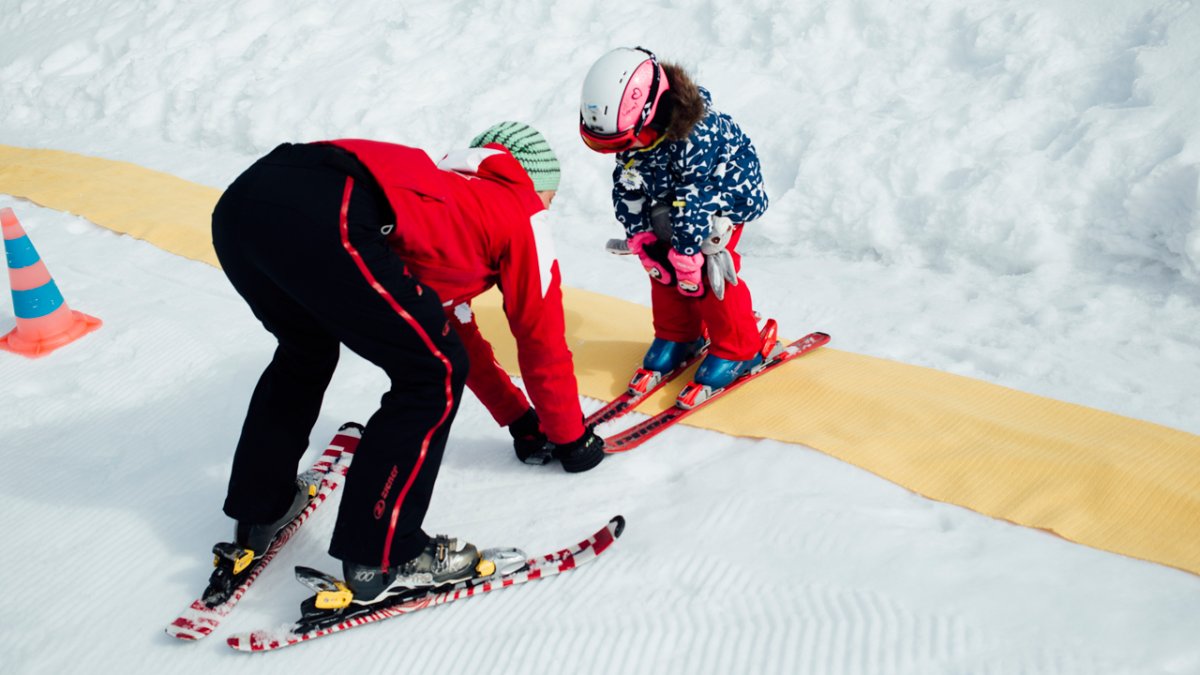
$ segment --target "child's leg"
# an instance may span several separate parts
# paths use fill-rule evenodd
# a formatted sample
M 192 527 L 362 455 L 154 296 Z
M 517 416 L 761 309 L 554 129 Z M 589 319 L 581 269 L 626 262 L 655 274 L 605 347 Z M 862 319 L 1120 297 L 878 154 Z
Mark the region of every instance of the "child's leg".
M 751 294 L 744 280 L 739 279 L 737 286 L 726 283 L 723 300 L 718 300 L 711 290 L 698 300 L 700 316 L 708 330 L 711 342 L 709 353 L 720 358 L 739 361 L 751 359 L 761 347 L 757 323 L 754 317 Z M 725 249 L 730 253 L 735 269 L 740 271 L 740 255 L 734 250 L 741 236 L 742 227 L 739 223 L 735 228 Z M 687 299 L 675 292 L 682 299 Z
M 657 338 L 674 342 L 690 342 L 699 338 L 702 333 L 701 313 L 698 299 L 685 297 L 678 292 L 674 285 L 666 285 L 650 280 L 652 290 L 651 295 L 654 333 Z

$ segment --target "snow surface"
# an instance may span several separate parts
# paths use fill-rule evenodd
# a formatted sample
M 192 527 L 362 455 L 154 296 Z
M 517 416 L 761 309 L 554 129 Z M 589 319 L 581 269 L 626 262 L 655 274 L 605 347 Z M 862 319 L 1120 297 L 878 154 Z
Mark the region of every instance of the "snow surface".
M 354 136 L 408 142 L 436 153 L 459 146 L 495 120 L 524 119 L 546 132 L 565 166 L 555 211 L 557 244 L 567 284 L 648 303 L 647 284 L 635 265 L 602 252 L 604 240 L 619 233 L 608 204 L 609 163 L 577 142 L 577 87 L 591 62 L 611 46 L 641 44 L 686 65 L 757 142 L 773 204 L 743 239 L 747 278 L 761 311 L 779 318 L 786 334 L 826 329 L 838 348 L 929 366 L 1200 433 L 1200 125 L 1200 19 L 1191 1 L 979 0 L 973 3 L 727 0 L 633 3 L 554 0 L 341 3 L 6 0 L 0 6 L 0 143 L 61 149 L 131 161 L 220 188 L 278 142 Z M 211 546 L 232 529 L 220 511 L 232 450 L 250 392 L 273 347 L 219 271 L 9 196 L 0 196 L 19 216 L 73 307 L 104 318 L 105 328 L 47 359 L 0 358 L 0 450 L 12 477 L 0 498 L 6 533 L 0 559 L 8 591 L 0 609 L 0 671 L 19 673 L 407 672 L 1200 673 L 1200 579 L 1188 573 L 1097 551 L 924 498 L 809 449 L 685 428 L 581 476 L 515 463 L 504 432 L 469 395 L 458 415 L 427 526 L 485 544 L 557 549 L 623 512 L 630 524 L 617 548 L 588 569 L 257 658 L 232 653 L 221 640 L 230 631 L 278 625 L 295 615 L 306 591 L 288 573 L 295 563 L 337 570 L 325 551 L 334 509 L 322 509 L 215 636 L 200 644 L 177 644 L 161 630 L 204 584 Z M 347 419 L 366 419 L 387 384 L 380 373 L 346 353 L 311 439 L 315 450 Z M 12 314 L 0 303 L 0 332 L 12 328 Z

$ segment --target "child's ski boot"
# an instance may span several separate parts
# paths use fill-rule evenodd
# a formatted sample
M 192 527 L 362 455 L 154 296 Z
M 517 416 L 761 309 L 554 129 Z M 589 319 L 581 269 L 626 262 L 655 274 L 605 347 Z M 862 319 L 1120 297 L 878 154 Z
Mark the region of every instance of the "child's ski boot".
M 715 392 L 725 388 L 738 379 L 752 372 L 768 359 L 777 344 L 777 325 L 774 319 L 768 319 L 760 333 L 761 345 L 760 350 L 749 359 L 741 360 L 731 360 L 718 357 L 710 353 L 701 364 L 692 382 L 685 386 L 676 399 L 676 405 L 682 408 L 689 409 L 698 405 L 711 396 Z
M 630 380 L 629 391 L 634 396 L 644 394 L 654 388 L 663 378 L 683 365 L 704 348 L 707 341 L 703 337 L 691 342 L 674 342 L 655 337 L 643 360 L 643 365 Z

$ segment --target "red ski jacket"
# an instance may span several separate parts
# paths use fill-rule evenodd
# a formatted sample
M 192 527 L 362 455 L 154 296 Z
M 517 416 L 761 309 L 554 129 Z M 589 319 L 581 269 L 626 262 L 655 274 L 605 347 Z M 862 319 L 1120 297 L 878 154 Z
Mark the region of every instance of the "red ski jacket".
M 528 409 L 529 403 L 496 361 L 491 346 L 479 331 L 469 304 L 474 297 L 496 285 L 502 290 L 504 311 L 517 345 L 519 370 L 541 421 L 542 429 L 552 443 L 569 443 L 584 433 L 572 355 L 566 344 L 560 276 L 544 208 L 526 172 L 504 147 L 497 144 L 449 153 L 437 165 L 420 149 L 369 140 L 343 139 L 328 142 L 351 152 L 378 182 L 397 217 L 397 226 L 388 236 L 388 242 L 420 282 L 437 292 L 471 359 L 467 384 L 502 427 L 514 421 Z

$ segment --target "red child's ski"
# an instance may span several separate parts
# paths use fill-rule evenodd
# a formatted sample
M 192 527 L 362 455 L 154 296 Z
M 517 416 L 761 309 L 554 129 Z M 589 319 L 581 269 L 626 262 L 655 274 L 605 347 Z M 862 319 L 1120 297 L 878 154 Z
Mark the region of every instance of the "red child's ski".
M 311 468 L 297 477 L 316 490 L 310 502 L 276 537 L 266 552 L 252 562 L 252 567 L 226 597 L 213 598 L 206 591 L 206 596 L 198 598 L 165 629 L 170 636 L 185 640 L 199 640 L 211 634 L 231 611 L 274 557 L 321 505 L 341 486 L 361 436 L 362 427 L 354 422 L 343 425 Z
M 703 359 L 707 352 L 708 343 L 706 342 L 697 352 L 680 363 L 675 369 L 661 374 L 641 368 L 637 370 L 626 391 L 586 418 L 584 422 L 585 427 L 590 428 L 616 419 L 631 411 L 644 400 L 683 374 L 694 364 Z
M 627 452 L 639 446 L 691 414 L 710 404 L 715 400 L 794 358 L 801 356 L 829 342 L 831 336 L 822 332 L 814 332 L 789 344 L 781 350 L 776 350 L 767 360 L 724 388 L 705 392 L 694 383 L 688 385 L 680 395 L 680 400 L 685 400 L 692 407 L 684 408 L 679 403 L 636 425 L 605 438 L 606 452 L 611 453 Z

